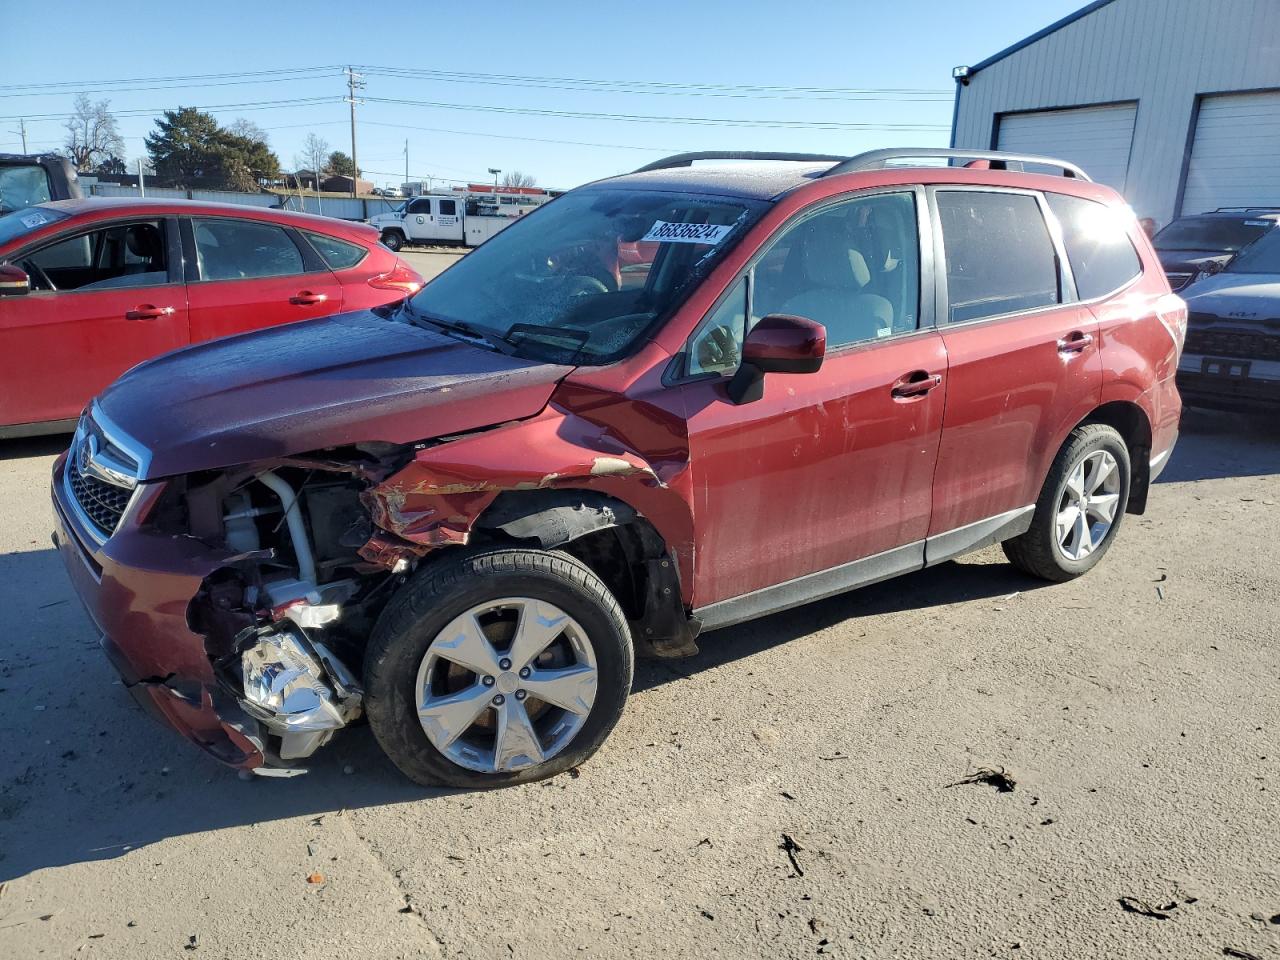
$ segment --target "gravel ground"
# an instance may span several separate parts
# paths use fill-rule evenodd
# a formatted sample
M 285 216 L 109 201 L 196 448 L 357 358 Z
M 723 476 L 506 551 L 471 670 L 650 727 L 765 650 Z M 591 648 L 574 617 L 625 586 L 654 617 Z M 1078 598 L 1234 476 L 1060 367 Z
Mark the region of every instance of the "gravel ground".
M 1231 417 L 1194 413 L 1145 518 L 1130 517 L 1101 568 L 1077 582 L 1049 587 L 1014 573 L 996 548 L 893 582 L 707 636 L 697 659 L 640 666 L 630 707 L 608 744 L 577 776 L 483 794 L 423 791 L 401 779 L 360 727 L 319 753 L 305 778 L 243 782 L 148 720 L 117 684 L 48 544 L 47 471 L 63 440 L 0 444 L 0 493 L 9 505 L 0 543 L 0 720 L 0 957 L 222 958 L 603 957 L 1166 958 L 1280 957 L 1280 428 Z M 958 781 L 984 769 L 1005 771 L 1014 789 Z

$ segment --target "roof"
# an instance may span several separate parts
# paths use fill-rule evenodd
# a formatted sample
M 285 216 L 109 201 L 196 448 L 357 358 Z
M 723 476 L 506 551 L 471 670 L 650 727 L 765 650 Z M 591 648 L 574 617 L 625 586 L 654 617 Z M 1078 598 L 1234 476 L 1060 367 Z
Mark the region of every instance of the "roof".
M 833 166 L 830 162 L 809 163 L 775 161 L 754 163 L 722 163 L 674 168 L 627 174 L 596 182 L 593 186 L 619 186 L 649 190 L 666 190 L 769 200 L 795 187 L 816 179 Z
M 162 198 L 91 197 L 78 199 L 52 201 L 36 205 L 38 207 L 52 209 L 70 216 L 78 216 L 97 213 L 108 216 L 118 213 L 153 210 L 159 215 L 165 213 L 194 214 L 224 214 L 282 222 L 291 222 L 300 227 L 309 227 L 334 232 L 336 223 L 352 230 L 369 229 L 367 224 L 281 209 L 251 205 Z
M 1094 0 L 1085 6 L 1042 29 L 974 65 L 969 68 L 969 77 L 978 72 L 1038 41 L 1114 2 L 1114 0 Z

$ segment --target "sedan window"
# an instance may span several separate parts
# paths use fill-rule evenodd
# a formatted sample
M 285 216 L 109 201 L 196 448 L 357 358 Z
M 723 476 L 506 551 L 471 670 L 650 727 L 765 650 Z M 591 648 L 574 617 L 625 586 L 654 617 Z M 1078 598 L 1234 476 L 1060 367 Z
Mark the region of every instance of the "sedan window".
M 30 275 L 34 288 L 45 290 L 96 290 L 157 285 L 168 283 L 168 264 L 163 220 L 115 225 L 62 240 L 26 255 L 20 262 Z
M 200 275 L 202 280 L 229 280 L 293 275 L 304 273 L 302 256 L 297 246 L 283 228 L 272 224 L 227 218 L 208 218 L 192 220 Z
M 307 231 L 305 235 L 311 244 L 320 254 L 329 268 L 335 270 L 350 268 L 359 263 L 366 255 L 368 251 L 364 247 L 328 236 Z

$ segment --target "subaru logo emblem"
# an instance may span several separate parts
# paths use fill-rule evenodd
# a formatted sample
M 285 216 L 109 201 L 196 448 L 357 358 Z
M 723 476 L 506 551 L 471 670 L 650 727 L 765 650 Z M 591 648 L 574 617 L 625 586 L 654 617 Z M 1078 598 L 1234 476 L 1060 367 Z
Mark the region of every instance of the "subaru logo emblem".
M 83 475 L 93 474 L 98 447 L 97 438 L 90 434 L 85 437 L 78 450 L 77 464 L 79 472 Z

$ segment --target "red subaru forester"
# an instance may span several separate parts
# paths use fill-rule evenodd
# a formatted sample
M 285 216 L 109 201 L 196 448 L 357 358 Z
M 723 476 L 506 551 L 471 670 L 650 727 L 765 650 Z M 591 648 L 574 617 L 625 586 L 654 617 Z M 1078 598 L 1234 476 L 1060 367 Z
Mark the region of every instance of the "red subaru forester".
M 845 158 L 771 154 L 683 155 L 575 190 L 532 213 L 460 261 L 405 304 L 342 314 L 197 345 L 136 367 L 94 401 L 54 471 L 55 539 L 110 656 L 139 700 L 219 760 L 262 773 L 285 772 L 363 714 L 389 757 L 414 781 L 476 788 L 530 781 L 578 765 L 601 745 L 624 709 L 636 654 L 688 655 L 704 632 L 938 563 L 998 541 L 1017 568 L 1059 582 L 1086 573 L 1111 546 L 1126 512 L 1139 514 L 1175 443 L 1180 406 L 1174 380 L 1187 319 L 1134 215 L 1118 196 L 1060 160 L 901 149 Z

